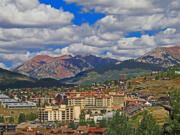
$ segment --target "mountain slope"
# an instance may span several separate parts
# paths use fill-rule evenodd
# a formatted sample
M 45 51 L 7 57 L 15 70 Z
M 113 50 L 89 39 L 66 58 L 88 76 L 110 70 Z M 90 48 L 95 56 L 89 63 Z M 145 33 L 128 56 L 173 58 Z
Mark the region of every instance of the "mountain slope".
M 45 55 L 40 55 L 38 56 L 37 56 L 28 61 L 27 61 L 16 67 L 11 69 L 12 71 L 20 73 L 36 78 L 49 78 L 60 79 L 72 77 L 81 72 L 84 71 L 98 67 L 103 66 L 117 62 L 117 60 L 106 58 L 97 57 L 92 55 L 78 55 L 74 57 L 73 57 L 70 55 L 65 55 L 58 57 L 52 57 Z
M 0 88 L 1 90 L 9 88 L 26 88 L 30 87 L 28 88 L 37 87 L 51 87 L 56 86 L 58 87 L 65 86 L 65 85 L 56 80 L 52 79 L 42 79 L 40 80 L 34 79 L 30 77 L 17 73 L 13 72 L 3 69 L 0 68 Z
M 169 68 L 177 66 L 180 64 L 180 46 L 176 46 L 172 47 L 159 47 L 153 50 L 138 58 L 136 61 L 145 63 L 154 64 L 158 64 L 163 67 L 165 68 Z
M 104 82 L 107 80 L 117 80 L 122 78 L 122 77 L 126 79 L 128 78 L 135 77 L 149 73 L 152 71 L 156 71 L 165 70 L 164 68 L 157 66 L 159 65 L 149 64 L 145 63 L 137 62 L 134 60 L 128 60 L 123 62 L 119 64 L 113 64 L 102 67 L 97 68 L 83 72 L 80 73 L 74 77 L 66 79 L 61 80 L 61 82 L 65 83 L 69 83 L 76 84 L 87 85 L 96 82 Z
M 0 68 L 0 83 L 4 83 L 13 82 L 18 80 L 19 81 L 29 81 L 33 82 L 34 80 L 34 79 L 21 74 L 13 72 L 3 69 Z

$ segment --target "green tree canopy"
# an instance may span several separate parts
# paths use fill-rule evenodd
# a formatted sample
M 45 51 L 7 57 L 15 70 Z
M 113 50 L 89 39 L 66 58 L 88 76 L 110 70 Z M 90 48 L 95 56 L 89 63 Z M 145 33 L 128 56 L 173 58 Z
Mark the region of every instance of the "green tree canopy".
M 151 114 L 150 114 L 146 111 L 145 111 L 142 119 L 141 122 L 140 122 L 136 132 L 136 135 L 161 135 L 161 131 L 159 126 L 158 124 Z
M 99 127 L 103 128 L 107 128 L 108 124 L 108 122 L 104 117 L 99 123 Z
M 133 130 L 131 125 L 129 124 L 128 119 L 124 114 L 120 114 L 120 113 L 118 110 L 114 116 L 113 115 L 112 121 L 111 119 L 108 125 L 107 130 L 105 134 L 106 135 L 133 135 Z
M 87 126 L 87 123 L 85 119 L 85 112 L 83 110 L 80 115 L 79 126 Z
M 3 116 L 0 116 L 0 123 L 4 123 L 5 121 Z
M 26 121 L 26 117 L 24 113 L 20 113 L 18 119 L 18 123 L 21 123 Z
M 77 129 L 77 125 L 73 122 L 75 121 L 71 121 L 68 125 L 68 128 L 72 128 L 73 130 Z
M 180 133 L 180 91 L 178 90 L 173 92 L 170 94 L 170 103 L 171 107 L 170 114 L 170 126 L 167 128 L 170 135 L 179 135 Z

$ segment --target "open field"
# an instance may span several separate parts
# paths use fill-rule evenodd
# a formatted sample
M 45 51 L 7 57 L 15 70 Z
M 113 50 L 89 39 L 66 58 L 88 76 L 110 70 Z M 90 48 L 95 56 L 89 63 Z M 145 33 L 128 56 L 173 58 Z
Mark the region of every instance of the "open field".
M 38 113 L 38 108 L 33 108 L 19 109 L 13 109 L 3 108 L 1 105 L 0 108 L 0 116 L 4 116 L 4 118 L 12 117 L 15 118 L 15 123 L 19 122 L 18 121 L 18 117 L 20 113 L 29 114 L 32 112 L 33 113 Z
M 150 107 L 146 109 L 148 110 L 148 112 L 152 114 L 152 115 L 156 120 L 160 126 L 164 126 L 162 125 L 167 121 L 168 117 L 168 113 L 163 109 L 165 108 L 159 107 Z M 140 113 L 136 115 L 131 118 L 130 123 L 131 121 L 136 129 L 138 126 L 138 124 L 141 120 L 143 116 L 143 112 Z
M 157 97 L 163 96 L 168 94 L 168 92 L 172 92 L 171 91 L 179 89 L 180 91 L 180 78 L 175 79 L 171 80 L 152 80 L 144 81 L 143 78 L 136 78 L 138 79 L 134 79 L 130 80 L 131 84 L 132 84 L 131 86 L 132 88 L 128 90 L 128 92 L 133 91 L 135 90 L 132 90 L 136 87 L 141 86 L 141 87 L 145 87 L 145 89 L 143 90 L 139 90 L 139 92 L 141 92 L 147 94 L 154 94 L 156 98 Z M 137 89 L 136 92 L 138 92 L 138 91 Z
M 159 124 L 160 126 L 164 126 L 162 125 L 167 121 L 168 117 L 168 113 L 164 108 L 160 107 L 151 107 L 149 108 L 148 109 L 148 110 L 153 116 Z

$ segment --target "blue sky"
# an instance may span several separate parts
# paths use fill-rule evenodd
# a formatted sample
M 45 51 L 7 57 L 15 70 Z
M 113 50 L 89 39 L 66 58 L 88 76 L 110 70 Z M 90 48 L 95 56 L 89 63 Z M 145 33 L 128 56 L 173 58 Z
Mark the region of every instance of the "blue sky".
M 74 3 L 70 4 L 68 4 L 62 0 L 39 0 L 39 2 L 45 4 L 50 5 L 55 8 L 58 9 L 63 8 L 64 11 L 67 11 L 73 13 L 75 17 L 72 21 L 74 24 L 79 25 L 83 24 L 84 23 L 89 23 L 91 25 L 93 24 L 100 19 L 106 16 L 104 15 L 106 14 L 99 13 L 95 13 L 94 10 L 90 10 L 89 12 L 83 12 L 82 9 L 83 7 L 82 6 L 78 6 L 78 5 Z
M 145 0 L 98 0 L 8 0 L 10 1 L 3 0 L 0 5 L 0 67 L 7 68 L 17 65 L 32 58 L 37 55 L 43 55 L 58 56 L 66 54 L 74 55 L 81 54 L 92 54 L 97 56 L 108 57 L 120 60 L 124 60 L 136 58 L 146 53 L 154 48 L 164 46 L 173 46 L 180 45 L 180 22 L 179 24 L 180 16 L 179 14 L 180 0 L 153 0 L 149 1 Z
M 127 38 L 138 37 L 136 38 L 141 38 L 142 35 L 146 35 L 153 36 L 161 32 L 166 30 L 168 28 L 163 28 L 165 29 L 158 29 L 146 31 L 140 31 L 132 32 L 128 33 L 125 37 Z
M 106 14 L 94 12 L 94 10 L 90 10 L 89 12 L 84 12 L 82 11 L 83 7 L 76 4 L 77 3 L 68 4 L 62 0 L 39 0 L 40 3 L 50 5 L 54 8 L 58 9 L 63 8 L 64 11 L 67 11 L 73 13 L 75 18 L 71 21 L 76 25 L 82 25 L 83 23 L 87 23 L 91 25 L 92 25 L 98 21 L 99 20 L 106 16 Z M 143 34 L 146 34 L 152 36 L 158 34 L 160 32 L 166 30 L 164 29 L 155 29 L 157 30 L 141 31 L 137 31 L 129 32 L 125 37 L 127 38 L 136 37 L 140 38 Z
M 75 3 L 68 4 L 62 0 L 39 0 L 39 2 L 43 4 L 50 5 L 54 8 L 58 9 L 62 8 L 65 11 L 71 12 L 74 16 L 74 20 L 73 18 L 72 23 L 79 26 L 85 23 L 89 23 L 87 24 L 92 25 L 94 24 L 99 20 L 106 16 L 106 14 L 100 13 L 95 12 L 94 10 L 90 10 L 89 12 L 83 12 L 83 6 L 80 6 Z M 133 31 L 126 34 L 125 38 L 133 38 L 131 37 L 141 38 L 142 35 L 146 35 L 153 36 L 161 32 L 167 30 L 165 29 L 155 29 L 155 30 L 137 31 Z M 61 48 L 62 50 L 62 47 L 51 45 L 47 47 L 56 50 L 54 49 Z M 103 53 L 102 51 L 102 55 L 105 55 L 110 51 L 106 50 Z M 32 52 L 34 52 L 33 49 Z

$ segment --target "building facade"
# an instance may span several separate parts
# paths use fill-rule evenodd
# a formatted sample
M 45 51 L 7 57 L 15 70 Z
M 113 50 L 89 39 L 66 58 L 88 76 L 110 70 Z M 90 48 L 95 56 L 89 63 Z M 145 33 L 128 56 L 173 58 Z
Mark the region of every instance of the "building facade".
M 71 106 L 62 105 L 58 106 L 48 106 L 44 108 L 39 109 L 39 120 L 44 122 L 47 121 L 52 121 L 50 122 L 59 121 L 68 121 L 79 120 L 79 118 L 81 111 L 80 106 Z
M 75 94 L 75 93 L 71 95 L 67 96 L 67 105 L 70 106 L 81 106 L 82 109 L 86 109 L 90 107 L 93 108 L 104 108 L 109 110 L 110 109 L 112 110 L 117 109 L 122 109 L 124 107 L 125 97 L 124 93 L 118 93 L 114 92 L 116 93 L 105 94 L 101 93 L 88 93 L 78 94 L 80 93 Z

